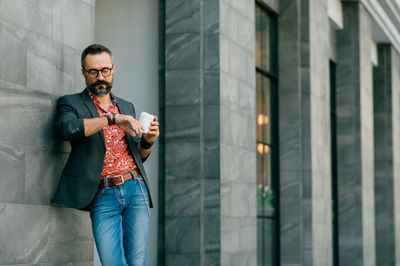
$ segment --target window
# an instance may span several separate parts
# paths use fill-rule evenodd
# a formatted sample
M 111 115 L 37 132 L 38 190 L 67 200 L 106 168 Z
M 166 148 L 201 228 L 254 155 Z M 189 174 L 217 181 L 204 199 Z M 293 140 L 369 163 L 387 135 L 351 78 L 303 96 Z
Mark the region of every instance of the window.
M 257 255 L 258 265 L 279 265 L 279 253 L 278 188 L 278 125 L 278 113 L 277 84 L 278 80 L 277 69 L 277 51 L 276 16 L 261 5 L 262 4 L 256 3 L 256 72 L 256 139 L 257 161 Z

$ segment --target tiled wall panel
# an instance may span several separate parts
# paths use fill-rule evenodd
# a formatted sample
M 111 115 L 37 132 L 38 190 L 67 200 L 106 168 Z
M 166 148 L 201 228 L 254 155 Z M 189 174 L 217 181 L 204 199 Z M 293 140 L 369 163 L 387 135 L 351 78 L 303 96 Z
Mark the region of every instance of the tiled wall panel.
M 0 65 L 0 119 L 1 123 L 0 148 L 0 241 L 0 265 L 60 265 L 71 263 L 78 265 L 92 265 L 93 255 L 93 241 L 88 213 L 75 210 L 50 206 L 50 200 L 58 183 L 61 172 L 69 153 L 69 145 L 54 138 L 53 129 L 55 102 L 60 95 L 82 91 L 84 85 L 80 72 L 80 54 L 82 49 L 94 40 L 94 1 L 65 1 L 43 0 L 34 1 L 22 0 L 16 1 L 6 0 L 0 2 L 0 54 L 2 59 Z

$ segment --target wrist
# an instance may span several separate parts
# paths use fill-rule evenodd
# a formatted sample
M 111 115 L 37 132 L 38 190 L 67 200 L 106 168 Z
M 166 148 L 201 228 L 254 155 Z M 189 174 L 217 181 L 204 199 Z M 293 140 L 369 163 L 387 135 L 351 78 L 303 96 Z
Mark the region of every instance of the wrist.
M 116 114 L 114 113 L 107 113 L 103 115 L 107 118 L 108 124 L 108 126 L 115 125 L 115 120 Z
M 140 143 L 141 148 L 146 149 L 150 149 L 152 147 L 153 143 L 154 142 L 149 142 L 142 136 Z

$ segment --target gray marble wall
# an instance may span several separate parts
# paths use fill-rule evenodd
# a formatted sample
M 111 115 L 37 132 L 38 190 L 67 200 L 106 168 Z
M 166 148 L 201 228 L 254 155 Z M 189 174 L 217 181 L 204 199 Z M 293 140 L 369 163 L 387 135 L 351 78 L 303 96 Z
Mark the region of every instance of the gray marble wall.
M 220 148 L 219 57 L 219 2 L 212 0 L 167 0 L 165 4 L 165 150 L 165 265 L 220 265 L 221 222 L 220 215 Z
M 170 0 L 166 2 L 166 32 L 165 121 L 166 127 L 165 150 L 165 252 L 167 265 L 256 265 L 256 204 L 255 117 L 254 1 Z
M 393 162 L 400 162 L 400 94 L 400 55 L 396 52 L 392 51 L 391 64 L 392 92 L 392 128 Z M 394 239 L 395 245 L 394 249 L 396 265 L 400 265 L 400 245 L 397 243 L 400 243 L 400 197 L 396 196 L 400 194 L 400 163 L 393 163 L 393 180 L 394 198 L 393 196 L 394 204 L 393 208 L 394 216 Z
M 329 21 L 327 15 L 327 1 L 303 0 L 305 1 L 281 1 L 279 17 L 279 77 L 280 153 L 280 194 L 281 214 L 280 219 L 281 247 L 281 265 L 332 265 L 332 239 L 331 192 L 330 122 L 329 73 Z
M 309 124 L 304 126 L 302 125 L 307 121 L 302 119 L 302 107 L 308 103 L 302 103 L 308 98 L 306 93 L 301 93 L 301 32 L 299 31 L 301 21 L 299 1 L 284 0 L 280 2 L 280 11 L 278 19 L 279 69 L 280 76 L 279 83 L 279 133 L 280 188 L 280 237 L 281 243 L 280 247 L 281 261 L 282 265 L 303 265 L 303 248 L 305 244 L 303 222 L 309 220 L 305 224 L 310 232 L 311 213 L 307 217 L 303 218 L 305 212 L 302 207 L 303 184 L 303 180 L 310 180 L 309 176 L 310 171 L 306 172 L 302 170 L 302 162 L 303 152 L 306 156 L 302 138 L 302 131 L 305 126 L 309 128 Z M 309 252 L 307 257 L 312 258 L 312 254 Z
M 0 146 L 0 265 L 72 265 L 92 265 L 93 251 L 93 242 L 89 217 L 87 213 L 69 209 L 51 207 L 49 201 L 58 183 L 60 174 L 68 155 L 69 146 L 53 138 L 52 126 L 55 102 L 60 95 L 76 92 L 82 90 L 83 82 L 80 72 L 80 54 L 83 48 L 94 39 L 94 1 L 72 0 L 40 0 L 36 1 L 24 0 L 2 0 L 0 4 L 0 119 L 1 123 Z
M 229 0 L 220 0 L 220 108 L 220 147 L 221 219 L 221 265 L 250 265 L 255 266 L 257 262 L 257 253 L 256 186 L 256 148 L 255 91 L 255 9 L 255 1 Z
M 350 3 L 345 2 L 343 6 L 344 29 L 338 32 L 337 89 L 337 113 L 338 153 L 338 169 L 339 217 L 339 265 L 375 265 L 375 231 L 374 198 L 374 160 L 372 82 L 372 68 L 370 52 L 371 38 L 371 24 L 369 15 L 362 4 L 356 2 Z
M 394 243 L 394 209 L 393 168 L 393 160 L 392 109 L 392 59 L 394 51 L 390 44 L 382 44 L 378 46 L 378 66 L 374 68 L 373 73 L 374 124 L 375 178 L 375 222 L 376 244 L 376 261 L 377 265 L 395 265 Z
M 330 102 L 330 71 L 329 67 L 330 47 L 330 28 L 328 14 L 328 0 L 309 0 L 309 15 L 308 19 L 309 25 L 309 71 L 310 93 L 310 123 L 311 129 L 310 134 L 311 156 L 311 172 L 312 178 L 311 182 L 312 238 L 312 249 L 313 261 L 312 265 L 332 265 L 332 210 L 331 150 L 331 126 L 330 121 L 331 117 Z

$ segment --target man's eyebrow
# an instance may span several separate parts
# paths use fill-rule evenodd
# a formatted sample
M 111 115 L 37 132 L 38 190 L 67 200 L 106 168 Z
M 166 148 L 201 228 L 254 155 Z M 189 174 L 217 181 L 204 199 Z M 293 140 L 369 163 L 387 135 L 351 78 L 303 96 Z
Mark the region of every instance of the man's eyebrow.
M 104 67 L 100 69 L 94 68 L 88 68 L 88 70 L 93 70 L 93 69 L 97 70 L 106 69 L 104 68 L 111 69 L 113 68 L 111 67 Z

